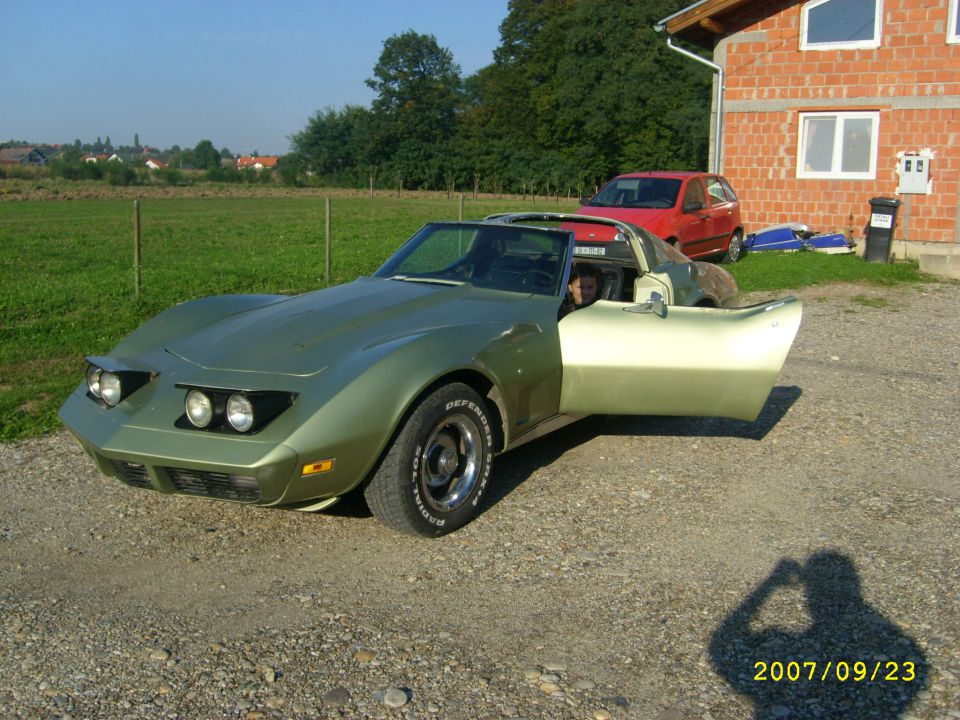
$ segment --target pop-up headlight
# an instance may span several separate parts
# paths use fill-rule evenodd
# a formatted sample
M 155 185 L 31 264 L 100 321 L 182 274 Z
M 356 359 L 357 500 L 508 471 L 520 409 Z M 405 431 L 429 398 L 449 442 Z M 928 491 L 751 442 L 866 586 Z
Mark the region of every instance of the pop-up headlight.
M 88 395 L 92 399 L 109 407 L 114 407 L 148 382 L 154 377 L 154 373 L 142 370 L 134 370 L 117 363 L 104 363 L 109 358 L 89 358 L 86 374 L 86 380 Z

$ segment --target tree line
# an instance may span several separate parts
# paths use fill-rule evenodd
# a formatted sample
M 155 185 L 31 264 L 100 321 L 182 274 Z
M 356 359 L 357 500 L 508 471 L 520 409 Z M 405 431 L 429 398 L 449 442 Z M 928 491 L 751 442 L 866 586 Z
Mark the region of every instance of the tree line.
M 581 195 L 618 172 L 645 169 L 703 169 L 707 163 L 711 82 L 711 72 L 668 49 L 664 36 L 653 30 L 654 23 L 688 4 L 688 0 L 510 0 L 493 63 L 464 78 L 450 51 L 438 45 L 435 37 L 411 30 L 387 39 L 367 85 L 377 93 L 370 107 L 352 106 L 316 111 L 302 131 L 291 136 L 292 154 L 284 158 L 291 178 L 341 186 L 499 192 L 560 193 L 574 188 Z

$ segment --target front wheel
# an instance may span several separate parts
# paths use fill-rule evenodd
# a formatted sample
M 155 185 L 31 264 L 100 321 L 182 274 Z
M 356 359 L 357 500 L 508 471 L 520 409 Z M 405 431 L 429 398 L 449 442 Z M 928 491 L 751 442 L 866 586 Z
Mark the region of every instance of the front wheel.
M 725 256 L 721 259 L 723 263 L 733 263 L 737 262 L 742 258 L 743 252 L 743 245 L 742 236 L 740 231 L 736 231 L 732 233 Z
M 488 483 L 492 456 L 493 438 L 486 407 L 477 393 L 462 383 L 451 383 L 434 391 L 419 402 L 402 427 L 366 488 L 365 497 L 372 513 L 383 523 L 401 532 L 434 537 L 448 533 L 466 524 L 477 514 L 480 499 Z

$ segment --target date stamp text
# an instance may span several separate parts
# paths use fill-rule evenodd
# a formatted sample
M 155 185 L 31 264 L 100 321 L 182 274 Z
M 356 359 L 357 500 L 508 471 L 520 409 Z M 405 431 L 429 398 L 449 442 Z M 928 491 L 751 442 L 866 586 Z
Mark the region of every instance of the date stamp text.
M 755 674 L 753 679 L 758 682 L 911 682 L 916 678 L 915 664 L 910 661 L 848 661 L 773 661 L 758 661 L 754 664 Z

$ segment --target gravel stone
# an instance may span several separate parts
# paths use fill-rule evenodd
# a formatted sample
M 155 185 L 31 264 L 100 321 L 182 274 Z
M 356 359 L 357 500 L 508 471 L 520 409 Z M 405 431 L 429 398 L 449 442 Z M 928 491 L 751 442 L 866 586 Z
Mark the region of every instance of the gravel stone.
M 384 694 L 383 703 L 389 707 L 396 708 L 402 707 L 409 702 L 409 697 L 406 691 L 398 688 L 389 688 Z
M 350 692 L 344 687 L 338 687 L 326 693 L 323 697 L 323 704 L 331 706 L 344 706 L 350 704 L 351 700 Z
M 713 418 L 591 417 L 497 458 L 482 513 L 474 523 L 438 541 L 398 536 L 346 502 L 323 514 L 294 513 L 143 491 L 102 476 L 68 433 L 0 446 L 0 703 L 3 719 L 74 718 L 169 720 L 191 717 L 374 720 L 394 718 L 593 720 L 740 720 L 751 717 L 935 720 L 960 717 L 960 450 L 960 284 L 942 283 L 912 287 L 834 286 L 804 290 L 804 320 L 777 385 L 756 423 Z M 895 663 L 901 676 L 911 661 L 917 676 L 912 681 L 757 681 L 755 662 L 801 661 L 838 662 Z

